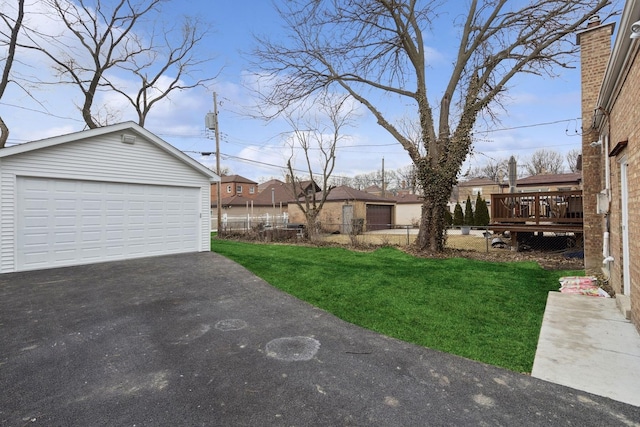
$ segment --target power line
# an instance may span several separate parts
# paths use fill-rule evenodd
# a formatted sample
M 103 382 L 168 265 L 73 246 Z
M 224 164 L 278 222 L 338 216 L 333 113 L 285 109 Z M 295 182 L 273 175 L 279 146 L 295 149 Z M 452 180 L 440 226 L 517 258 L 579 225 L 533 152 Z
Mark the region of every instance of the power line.
M 569 146 L 580 145 L 576 143 L 569 143 L 567 144 L 561 144 L 547 145 L 531 147 L 509 147 L 501 149 L 486 150 L 482 150 L 482 152 L 487 153 L 505 151 L 514 151 L 531 150 L 543 148 L 564 147 Z M 480 153 L 479 151 L 475 151 L 475 153 Z
M 572 118 L 568 119 L 560 120 L 549 122 L 545 122 L 533 124 L 517 126 L 505 128 L 495 129 L 490 129 L 479 132 L 481 133 L 488 133 L 519 129 L 537 127 L 550 125 L 554 124 L 563 123 L 574 120 L 581 120 L 581 118 Z
M 23 106 L 1 102 L 0 101 L 0 105 L 11 107 L 23 110 L 37 113 L 50 116 L 51 117 L 65 120 L 69 120 L 81 123 L 85 122 L 82 120 L 71 117 L 60 116 L 52 113 L 46 110 L 44 111 L 39 110 Z
M 581 120 L 581 118 L 569 118 L 547 122 L 543 122 L 517 126 L 493 129 L 487 129 L 473 132 L 483 134 L 527 128 L 539 127 L 568 122 L 576 120 Z M 250 148 L 254 146 L 259 147 L 265 143 L 261 142 L 256 142 L 254 143 L 234 137 L 225 132 L 221 132 L 222 139 L 226 143 L 243 146 Z M 380 147 L 397 146 L 399 142 L 391 142 L 393 143 L 375 144 L 368 144 L 346 145 L 339 147 L 342 149 L 369 147 Z M 170 134 L 164 133 L 159 135 L 190 138 L 206 137 L 206 135 L 184 134 Z

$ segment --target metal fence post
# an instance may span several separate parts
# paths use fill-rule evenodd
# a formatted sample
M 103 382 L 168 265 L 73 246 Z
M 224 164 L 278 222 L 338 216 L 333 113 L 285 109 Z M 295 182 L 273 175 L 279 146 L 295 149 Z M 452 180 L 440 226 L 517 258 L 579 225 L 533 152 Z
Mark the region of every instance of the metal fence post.
M 489 253 L 489 239 L 490 235 L 487 227 L 485 227 L 483 234 L 484 238 L 485 236 L 486 248 L 486 253 Z

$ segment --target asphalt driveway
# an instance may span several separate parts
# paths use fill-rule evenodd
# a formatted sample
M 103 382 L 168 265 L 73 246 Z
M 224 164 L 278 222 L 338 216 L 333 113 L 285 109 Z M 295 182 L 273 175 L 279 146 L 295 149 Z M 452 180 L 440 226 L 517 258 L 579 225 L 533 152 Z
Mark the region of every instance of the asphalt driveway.
M 640 426 L 640 408 L 447 354 L 397 341 L 351 325 L 273 288 L 238 265 L 214 253 L 199 253 L 40 271 L 0 275 L 0 424 L 10 426 L 40 425 L 49 426 L 305 426 L 529 425 Z

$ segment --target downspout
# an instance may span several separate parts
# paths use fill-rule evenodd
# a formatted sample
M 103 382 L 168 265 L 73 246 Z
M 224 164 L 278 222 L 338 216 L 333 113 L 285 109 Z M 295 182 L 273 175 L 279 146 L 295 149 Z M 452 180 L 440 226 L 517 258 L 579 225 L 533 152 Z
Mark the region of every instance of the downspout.
M 603 107 L 598 107 L 598 110 L 602 112 L 606 119 L 607 132 L 601 140 L 601 150 L 605 167 L 605 189 L 600 193 L 604 196 L 606 196 L 607 203 L 606 210 L 604 214 L 604 219 L 605 223 L 603 237 L 603 248 L 602 252 L 603 258 L 603 267 L 602 269 L 607 281 L 611 278 L 611 263 L 615 261 L 610 252 L 610 216 L 611 194 L 611 185 L 609 156 L 608 158 L 611 129 L 609 114 Z

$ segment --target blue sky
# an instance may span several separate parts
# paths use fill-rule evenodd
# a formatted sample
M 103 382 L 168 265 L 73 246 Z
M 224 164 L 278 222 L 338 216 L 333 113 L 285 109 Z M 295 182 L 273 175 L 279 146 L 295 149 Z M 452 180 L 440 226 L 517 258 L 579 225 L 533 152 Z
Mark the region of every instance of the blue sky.
M 233 172 L 257 181 L 283 177 L 283 167 L 290 152 L 281 134 L 288 129 L 281 122 L 267 123 L 247 117 L 244 113 L 251 100 L 243 84 L 248 72 L 246 59 L 239 52 L 248 51 L 253 47 L 252 33 L 275 35 L 280 34 L 278 18 L 269 1 L 217 0 L 213 2 L 204 0 L 187 2 L 175 1 L 173 7 L 166 10 L 163 19 L 170 20 L 184 14 L 199 16 L 211 24 L 212 32 L 203 46 L 203 52 L 216 58 L 207 66 L 209 75 L 219 74 L 209 91 L 202 89 L 177 94 L 151 112 L 146 126 L 149 130 L 208 166 L 215 167 L 214 157 L 201 157 L 196 153 L 215 151 L 215 140 L 204 130 L 204 117 L 212 108 L 212 92 L 216 92 L 218 101 L 222 164 Z M 523 160 L 537 149 L 543 148 L 563 153 L 580 147 L 580 101 L 579 68 L 562 71 L 560 78 L 552 79 L 536 77 L 520 78 L 513 82 L 505 112 L 501 113 L 501 123 L 488 128 L 479 122 L 474 155 L 470 157 L 463 169 L 480 166 L 490 159 L 500 160 L 513 155 Z M 57 85 L 35 88 L 32 93 L 40 103 L 35 102 L 14 86 L 5 95 L 0 106 L 4 120 L 11 127 L 9 145 L 81 130 L 85 127 L 72 101 L 79 99 L 74 88 Z M 375 171 L 380 168 L 384 157 L 386 170 L 395 169 L 411 164 L 408 155 L 368 114 L 363 114 L 357 126 L 346 131 L 350 138 L 349 146 L 339 150 L 335 175 L 348 176 Z M 446 31 L 439 31 L 440 36 L 431 35 L 427 41 L 431 54 L 433 79 L 429 81 L 431 100 L 435 105 L 439 91 L 453 59 L 455 35 Z M 33 56 L 25 56 L 25 62 L 30 66 L 26 72 L 33 74 L 47 70 L 46 65 Z M 449 28 L 453 16 L 445 13 L 440 28 Z M 135 120 L 133 115 L 124 111 L 118 121 Z

